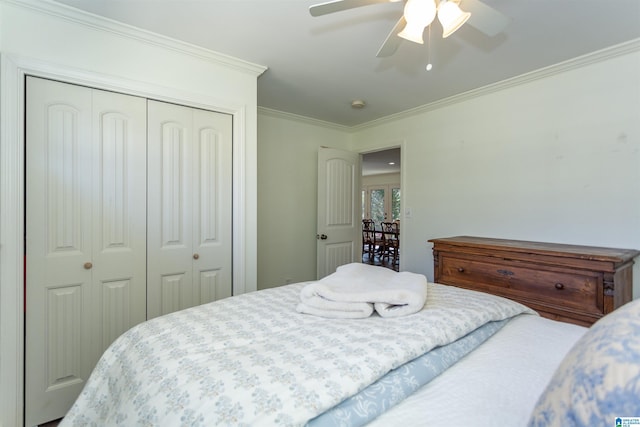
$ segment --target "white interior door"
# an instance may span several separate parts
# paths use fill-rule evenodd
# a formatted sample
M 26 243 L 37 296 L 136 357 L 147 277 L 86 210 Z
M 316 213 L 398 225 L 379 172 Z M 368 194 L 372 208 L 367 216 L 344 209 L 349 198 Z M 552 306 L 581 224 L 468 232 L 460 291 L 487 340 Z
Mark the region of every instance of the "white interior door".
M 148 107 L 149 162 L 148 205 L 149 214 L 148 231 L 148 319 L 203 303 L 230 296 L 232 287 L 231 255 L 232 225 L 232 116 L 149 100 Z
M 318 153 L 318 208 L 317 231 L 317 277 L 321 278 L 334 272 L 338 266 L 361 260 L 361 248 L 360 191 L 360 154 L 354 152 L 322 147 Z
M 120 334 L 145 318 L 146 246 L 146 105 L 143 99 L 30 77 L 27 83 L 26 152 L 26 255 L 25 424 L 30 426 L 62 417 L 73 403 L 102 352 Z

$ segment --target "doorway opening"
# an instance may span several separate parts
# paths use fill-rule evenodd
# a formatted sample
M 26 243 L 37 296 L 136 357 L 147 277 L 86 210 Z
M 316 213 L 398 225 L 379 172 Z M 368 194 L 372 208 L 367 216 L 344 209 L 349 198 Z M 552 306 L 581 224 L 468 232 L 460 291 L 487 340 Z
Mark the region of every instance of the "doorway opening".
M 398 271 L 400 262 L 399 244 L 400 234 L 401 200 L 401 148 L 395 148 L 362 154 L 361 207 L 363 224 L 362 243 L 362 262 L 386 267 Z

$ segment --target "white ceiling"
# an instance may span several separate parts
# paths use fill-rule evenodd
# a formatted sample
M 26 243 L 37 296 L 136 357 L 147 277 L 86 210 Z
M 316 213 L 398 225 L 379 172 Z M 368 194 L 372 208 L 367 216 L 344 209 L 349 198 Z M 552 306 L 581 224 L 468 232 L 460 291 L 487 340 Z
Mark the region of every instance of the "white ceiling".
M 399 148 L 366 153 L 362 155 L 362 175 L 366 176 L 383 174 L 398 173 L 401 171 L 401 149 Z
M 491 39 L 467 24 L 447 39 L 442 39 L 440 24 L 433 24 L 430 53 L 427 46 L 404 41 L 393 57 L 376 59 L 378 49 L 402 13 L 403 2 L 377 4 L 314 18 L 309 15 L 308 7 L 319 2 L 303 0 L 57 0 L 62 3 L 270 68 L 258 79 L 258 106 L 304 116 L 346 126 L 354 126 L 551 65 L 633 39 L 640 38 L 640 0 L 483 0 L 487 4 L 512 19 L 506 30 Z M 363 99 L 367 105 L 364 109 L 354 110 L 349 106 L 353 99 Z M 425 69 L 429 55 L 434 67 L 429 73 Z

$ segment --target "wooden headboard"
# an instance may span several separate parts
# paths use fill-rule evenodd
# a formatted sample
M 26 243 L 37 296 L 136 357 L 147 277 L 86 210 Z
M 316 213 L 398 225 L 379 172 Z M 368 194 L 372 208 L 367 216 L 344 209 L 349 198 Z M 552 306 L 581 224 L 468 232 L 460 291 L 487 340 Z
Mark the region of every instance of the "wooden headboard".
M 428 240 L 433 244 L 435 282 L 491 293 L 512 299 L 531 307 L 545 317 L 586 326 L 590 326 L 601 317 L 632 299 L 632 271 L 633 259 L 640 254 L 638 250 L 607 248 L 463 236 Z

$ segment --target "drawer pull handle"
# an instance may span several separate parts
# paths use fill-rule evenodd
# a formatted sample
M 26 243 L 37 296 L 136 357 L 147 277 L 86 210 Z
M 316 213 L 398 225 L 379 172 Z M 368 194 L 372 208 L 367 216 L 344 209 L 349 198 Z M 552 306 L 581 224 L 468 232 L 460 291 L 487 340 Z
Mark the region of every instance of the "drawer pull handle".
M 557 283 L 556 282 L 555 287 L 557 290 L 561 290 L 564 289 L 564 284 L 562 283 Z
M 457 270 L 458 272 L 462 273 L 466 270 L 464 268 L 460 267 L 458 267 Z
M 501 270 L 497 270 L 498 273 L 505 276 L 511 276 L 515 274 L 512 271 L 500 269 Z

